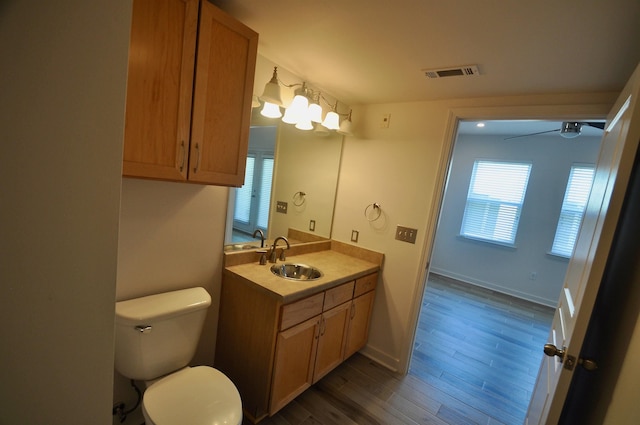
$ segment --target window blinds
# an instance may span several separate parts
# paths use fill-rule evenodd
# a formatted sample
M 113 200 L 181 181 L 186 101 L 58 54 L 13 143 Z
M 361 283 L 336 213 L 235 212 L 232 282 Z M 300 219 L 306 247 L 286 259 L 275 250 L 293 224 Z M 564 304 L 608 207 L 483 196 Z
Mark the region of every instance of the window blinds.
M 582 221 L 592 185 L 595 171 L 593 166 L 589 165 L 575 165 L 572 166 L 569 178 L 553 243 L 551 253 L 557 255 L 569 258 L 573 254 L 573 250 Z
M 502 162 L 478 160 L 475 161 L 467 197 L 461 230 L 461 234 L 466 237 L 504 244 L 514 244 L 519 220 L 532 164 L 524 163 Z

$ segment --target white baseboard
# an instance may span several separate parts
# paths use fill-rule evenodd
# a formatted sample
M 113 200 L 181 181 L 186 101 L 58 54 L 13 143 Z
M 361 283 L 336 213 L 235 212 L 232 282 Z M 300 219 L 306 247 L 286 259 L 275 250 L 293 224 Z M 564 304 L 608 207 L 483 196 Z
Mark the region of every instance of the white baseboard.
M 368 358 L 374 361 L 384 367 L 394 372 L 398 372 L 400 363 L 398 359 L 391 356 L 384 352 L 369 345 L 367 345 L 358 352 Z
M 468 276 L 459 274 L 445 270 L 439 269 L 435 267 L 431 267 L 430 272 L 466 283 L 505 294 L 538 304 L 554 308 L 557 306 L 558 299 L 552 300 L 537 296 L 533 294 L 518 291 L 511 288 L 505 287 Z

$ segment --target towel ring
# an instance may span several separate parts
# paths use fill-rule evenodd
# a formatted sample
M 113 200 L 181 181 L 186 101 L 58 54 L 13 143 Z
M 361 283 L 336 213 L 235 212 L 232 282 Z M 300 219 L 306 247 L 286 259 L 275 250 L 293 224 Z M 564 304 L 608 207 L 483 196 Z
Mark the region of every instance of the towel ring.
M 371 222 L 378 220 L 380 217 L 382 212 L 381 207 L 379 203 L 372 203 L 367 206 L 364 211 L 364 214 L 368 221 Z M 374 216 L 376 217 L 370 218 L 369 215 L 368 216 L 370 208 L 372 214 L 377 211 L 377 215 Z
M 293 197 L 293 204 L 296 206 L 302 206 L 305 202 L 306 198 L 306 193 L 301 191 L 299 191 L 295 193 Z M 298 201 L 295 200 L 298 199 Z

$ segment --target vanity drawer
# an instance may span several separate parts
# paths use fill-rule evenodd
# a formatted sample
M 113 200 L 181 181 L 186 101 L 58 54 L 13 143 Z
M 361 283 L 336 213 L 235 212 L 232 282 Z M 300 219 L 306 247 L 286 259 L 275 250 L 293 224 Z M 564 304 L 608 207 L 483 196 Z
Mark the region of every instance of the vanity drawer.
M 279 330 L 283 330 L 302 322 L 312 317 L 322 313 L 324 298 L 324 292 L 320 293 L 304 299 L 282 306 L 282 311 Z
M 326 311 L 338 305 L 351 300 L 353 296 L 354 290 L 355 281 L 352 281 L 341 285 L 327 290 L 325 294 L 324 305 L 323 311 Z
M 355 281 L 355 285 L 354 298 L 359 296 L 365 293 L 375 289 L 378 279 L 378 273 L 374 273 L 360 278 Z

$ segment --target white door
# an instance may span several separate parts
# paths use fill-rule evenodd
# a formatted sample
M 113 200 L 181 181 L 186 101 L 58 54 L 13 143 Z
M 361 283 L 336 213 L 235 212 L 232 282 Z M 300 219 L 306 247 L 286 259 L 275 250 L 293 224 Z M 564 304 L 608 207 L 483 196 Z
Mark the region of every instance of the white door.
M 608 117 L 592 190 L 574 252 L 569 264 L 564 284 L 552 324 L 548 342 L 560 350 L 555 356 L 545 356 L 542 361 L 537 381 L 529 407 L 525 424 L 554 424 L 558 422 L 575 367 L 579 367 L 579 354 L 608 257 L 640 137 L 640 107 L 637 102 L 640 91 L 640 64 L 625 87 Z

